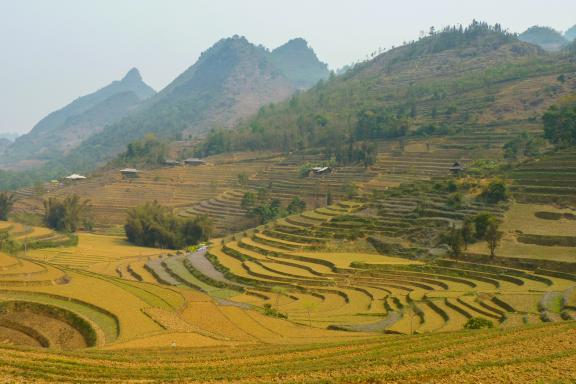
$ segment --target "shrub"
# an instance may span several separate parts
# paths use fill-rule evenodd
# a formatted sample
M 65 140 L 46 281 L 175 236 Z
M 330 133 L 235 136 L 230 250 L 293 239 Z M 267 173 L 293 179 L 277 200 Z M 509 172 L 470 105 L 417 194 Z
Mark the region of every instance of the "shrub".
M 467 329 L 489 329 L 494 327 L 494 326 L 493 322 L 487 319 L 479 317 L 474 317 L 472 318 L 471 318 L 465 323 L 464 328 Z
M 264 314 L 268 316 L 273 317 L 284 319 L 287 319 L 288 317 L 287 315 L 283 313 L 272 307 L 272 305 L 268 303 L 267 303 L 263 305 L 264 313 Z
M 14 204 L 15 200 L 15 195 L 11 193 L 6 192 L 2 192 L 1 194 L 0 192 L 0 220 L 4 221 L 8 219 L 8 216 Z

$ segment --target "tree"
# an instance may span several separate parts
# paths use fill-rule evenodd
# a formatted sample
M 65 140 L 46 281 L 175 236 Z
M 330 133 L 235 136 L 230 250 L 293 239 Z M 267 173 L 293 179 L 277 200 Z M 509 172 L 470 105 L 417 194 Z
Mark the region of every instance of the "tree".
M 453 256 L 457 257 L 461 255 L 464 244 L 464 239 L 461 230 L 456 228 L 453 224 L 449 233 L 448 238 L 448 244 L 452 252 Z
M 254 207 L 254 206 L 256 202 L 256 197 L 254 193 L 249 191 L 245 193 L 242 199 L 241 203 L 241 207 L 246 210 L 250 209 L 250 208 Z
M 486 230 L 485 237 L 486 242 L 487 242 L 491 257 L 495 257 L 495 251 L 498 246 L 500 241 L 502 237 L 502 233 L 498 229 L 498 224 L 496 220 L 490 221 Z
M 5 221 L 8 219 L 8 216 L 16 200 L 16 198 L 14 194 L 6 192 L 1 192 L 0 195 L 0 220 Z
M 481 240 L 485 239 L 486 232 L 491 222 L 496 221 L 496 218 L 492 214 L 486 213 L 479 213 L 474 217 L 475 235 L 476 239 Z
M 295 214 L 303 212 L 306 208 L 306 202 L 301 199 L 298 197 L 294 197 L 287 207 L 287 210 L 289 214 Z
M 495 204 L 499 202 L 508 200 L 508 189 L 504 181 L 500 180 L 494 180 L 483 190 L 482 196 L 486 201 L 492 204 Z
M 544 137 L 558 147 L 566 147 L 576 145 L 576 95 L 562 99 L 557 105 L 555 105 L 549 108 L 547 112 L 543 115 L 544 131 Z
M 464 240 L 464 249 L 466 250 L 468 245 L 474 242 L 476 237 L 476 233 L 475 224 L 473 218 L 468 217 L 464 220 L 461 231 L 463 240 Z

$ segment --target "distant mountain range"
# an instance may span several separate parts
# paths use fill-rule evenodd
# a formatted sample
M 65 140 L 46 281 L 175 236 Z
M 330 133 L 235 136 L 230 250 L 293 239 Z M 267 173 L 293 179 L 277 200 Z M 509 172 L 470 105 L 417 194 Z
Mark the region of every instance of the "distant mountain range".
M 154 90 L 143 82 L 138 70 L 134 68 L 129 71 L 122 80 L 113 82 L 107 86 L 95 92 L 77 99 L 61 109 L 50 114 L 41 120 L 28 134 L 18 137 L 14 142 L 6 148 L 1 158 L 3 164 L 11 164 L 14 168 L 22 168 L 34 164 L 40 164 L 46 161 L 61 157 L 80 145 L 87 138 L 103 130 L 105 126 L 122 118 L 135 109 L 138 104 L 155 94 Z
M 295 39 L 272 51 L 251 43 L 243 37 L 235 36 L 220 41 L 202 54 L 197 62 L 180 75 L 160 92 L 156 93 L 143 82 L 137 70 L 133 69 L 122 79 L 92 94 L 80 98 L 60 110 L 49 115 L 38 123 L 30 133 L 19 138 L 5 150 L 0 162 L 5 166 L 18 169 L 45 164 L 49 167 L 66 168 L 85 170 L 91 169 L 122 151 L 128 143 L 148 133 L 171 139 L 189 138 L 217 127 L 231 127 L 239 120 L 257 112 L 260 107 L 287 98 L 297 91 L 309 88 L 320 80 L 329 77 L 327 65 L 321 62 L 305 40 Z
M 535 26 L 531 27 L 519 35 L 519 40 L 537 45 L 548 51 L 559 51 L 570 43 L 576 39 L 576 25 L 575 25 L 563 34 L 560 32 L 550 27 L 542 26 Z

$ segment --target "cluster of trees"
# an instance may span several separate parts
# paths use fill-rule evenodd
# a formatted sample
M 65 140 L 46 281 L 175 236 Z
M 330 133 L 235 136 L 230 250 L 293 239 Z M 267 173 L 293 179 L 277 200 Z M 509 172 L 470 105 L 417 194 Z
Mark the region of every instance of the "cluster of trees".
M 83 200 L 77 195 L 68 196 L 62 200 L 52 197 L 44 201 L 44 207 L 45 211 L 44 218 L 44 224 L 48 227 L 60 231 L 72 233 L 77 231 L 81 227 L 88 229 L 92 228 L 91 208 L 88 200 Z
M 488 213 L 481 213 L 473 217 L 469 217 L 464 220 L 461 228 L 457 228 L 456 226 L 452 226 L 444 241 L 450 246 L 453 256 L 457 257 L 461 255 L 464 249 L 465 251 L 468 245 L 481 241 L 486 241 L 492 257 L 495 257 L 495 252 L 503 235 L 499 230 L 500 223 L 496 217 Z
M 213 230 L 213 222 L 206 216 L 198 216 L 194 218 L 184 218 L 176 216 L 171 210 L 155 201 L 129 209 L 126 223 L 124 227 L 126 235 L 129 241 L 137 245 L 160 248 L 176 249 L 180 249 L 206 241 L 211 237 Z
M 543 139 L 527 132 L 523 132 L 521 135 L 505 143 L 504 148 L 504 157 L 509 160 L 520 161 L 527 157 L 534 157 L 540 155 L 546 143 Z
M 403 117 L 400 110 L 395 113 L 388 109 L 380 109 L 376 110 L 362 110 L 357 115 L 357 121 L 353 133 L 353 137 L 360 140 L 365 139 L 385 139 L 402 137 L 406 135 L 408 131 L 408 126 L 407 121 Z
M 562 99 L 558 104 L 551 107 L 549 109 L 543 116 L 544 130 L 544 137 L 556 146 L 562 148 L 576 145 L 576 95 L 575 95 Z
M 0 220 L 5 221 L 8 219 L 8 216 L 15 202 L 16 198 L 14 194 L 7 192 L 1 192 L 0 195 Z
M 286 207 L 283 207 L 280 199 L 270 199 L 268 190 L 264 188 L 260 188 L 256 193 L 249 191 L 244 194 L 241 203 L 242 208 L 248 210 L 247 214 L 249 217 L 256 218 L 259 224 L 263 224 L 285 216 L 303 212 L 306 208 L 306 202 L 298 197 L 294 197 Z
M 113 165 L 156 165 L 163 164 L 168 154 L 168 144 L 166 140 L 159 139 L 155 134 L 148 134 L 143 138 L 128 144 L 126 151 L 120 154 L 113 163 Z

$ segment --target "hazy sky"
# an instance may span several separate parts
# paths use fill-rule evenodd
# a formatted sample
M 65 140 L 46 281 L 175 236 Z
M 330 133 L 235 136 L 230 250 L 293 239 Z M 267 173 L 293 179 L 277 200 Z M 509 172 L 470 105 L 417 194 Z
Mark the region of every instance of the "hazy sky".
M 467 24 L 474 18 L 492 23 L 498 22 L 516 33 L 536 24 L 548 25 L 563 31 L 576 23 L 576 0 L 485 0 L 477 1 L 455 0 L 282 0 L 0 0 L 0 132 L 28 132 L 37 121 L 50 112 L 121 77 L 132 67 L 139 68 L 145 81 L 158 91 L 194 62 L 199 54 L 221 38 L 237 34 L 246 36 L 252 42 L 273 48 L 294 37 L 304 37 L 322 59 L 334 69 L 362 58 L 380 47 L 387 48 L 418 37 L 421 31 L 428 31 L 431 25 L 439 27 L 459 23 Z

